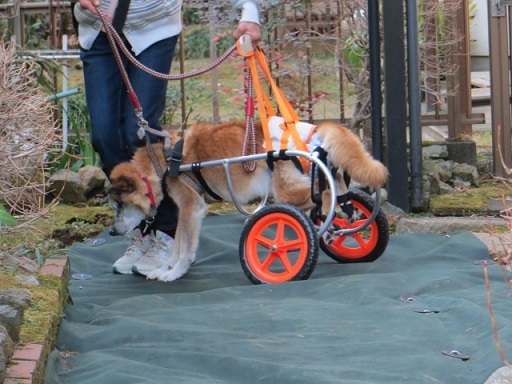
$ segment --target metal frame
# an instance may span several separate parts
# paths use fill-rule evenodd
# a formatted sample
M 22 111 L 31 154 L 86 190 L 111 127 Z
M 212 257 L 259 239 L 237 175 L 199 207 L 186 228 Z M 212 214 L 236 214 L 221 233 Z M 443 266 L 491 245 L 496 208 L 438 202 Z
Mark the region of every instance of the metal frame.
M 223 166 L 226 174 L 230 194 L 234 204 L 240 212 L 248 216 L 254 214 L 264 206 L 268 196 L 264 196 L 258 207 L 252 212 L 246 211 L 238 201 L 234 191 L 229 169 L 229 165 L 245 162 L 249 162 L 267 159 L 269 155 L 276 159 L 282 158 L 279 152 L 274 151 L 269 154 L 265 153 L 228 158 L 201 162 L 193 165 L 202 168 L 207 168 L 217 166 Z M 334 219 L 337 199 L 337 193 L 335 183 L 332 175 L 327 166 L 318 157 L 318 152 L 311 154 L 303 151 L 291 150 L 286 150 L 283 156 L 298 157 L 303 157 L 314 163 L 325 176 L 331 195 L 329 210 L 326 219 L 318 230 L 318 235 L 321 236 L 326 232 Z M 349 235 L 366 229 L 375 219 L 380 211 L 381 197 L 380 188 L 376 188 L 375 206 L 369 218 L 362 224 L 356 228 L 346 229 L 342 229 L 337 232 L 342 235 Z M 192 171 L 193 164 L 186 164 L 179 167 L 180 172 L 185 172 Z

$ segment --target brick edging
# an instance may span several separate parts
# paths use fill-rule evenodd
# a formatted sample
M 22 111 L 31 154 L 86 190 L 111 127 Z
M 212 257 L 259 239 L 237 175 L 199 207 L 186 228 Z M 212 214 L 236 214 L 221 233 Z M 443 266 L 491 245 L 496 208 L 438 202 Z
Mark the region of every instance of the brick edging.
M 44 377 L 44 370 L 47 358 L 53 346 L 42 344 L 26 344 L 16 346 L 13 355 L 6 368 L 5 377 L 3 384 L 42 384 Z M 57 257 L 46 259 L 44 264 L 40 270 L 40 274 L 57 276 L 60 279 L 65 289 L 60 292 L 67 293 L 67 287 L 69 276 L 69 261 L 67 255 L 60 255 Z M 49 334 L 53 330 L 48 330 Z M 64 299 L 60 298 L 61 303 Z

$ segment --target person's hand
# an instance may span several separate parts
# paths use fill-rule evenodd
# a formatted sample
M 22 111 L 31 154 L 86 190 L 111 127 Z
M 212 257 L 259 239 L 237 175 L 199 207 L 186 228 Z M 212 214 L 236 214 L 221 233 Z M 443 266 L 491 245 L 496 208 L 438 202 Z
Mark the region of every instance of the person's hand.
M 234 37 L 237 41 L 242 35 L 247 34 L 251 39 L 253 47 L 255 48 L 257 44 L 261 39 L 261 32 L 260 25 L 252 22 L 240 22 L 237 27 L 233 34 Z
M 88 10 L 94 14 L 97 14 L 97 11 L 95 7 L 99 6 L 100 4 L 100 0 L 79 0 L 79 3 L 82 8 Z

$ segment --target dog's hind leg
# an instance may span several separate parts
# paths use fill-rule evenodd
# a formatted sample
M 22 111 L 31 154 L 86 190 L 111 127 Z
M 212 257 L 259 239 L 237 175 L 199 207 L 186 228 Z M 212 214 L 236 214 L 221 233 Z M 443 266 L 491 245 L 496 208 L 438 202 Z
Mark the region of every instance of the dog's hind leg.
M 291 161 L 280 161 L 275 163 L 275 167 L 272 175 L 273 191 L 274 196 L 277 202 L 291 204 L 305 211 L 311 209 L 314 205 L 311 199 L 311 182 L 308 175 L 304 175 L 295 167 Z
M 162 281 L 172 281 L 178 279 L 186 273 L 195 259 L 195 255 L 199 240 L 199 235 L 201 224 L 207 208 L 207 205 L 202 197 L 200 196 L 187 185 L 174 179 L 169 193 L 176 203 L 179 209 L 178 218 L 178 224 L 172 250 L 168 262 L 160 268 L 150 272 L 147 276 L 150 279 L 156 279 Z

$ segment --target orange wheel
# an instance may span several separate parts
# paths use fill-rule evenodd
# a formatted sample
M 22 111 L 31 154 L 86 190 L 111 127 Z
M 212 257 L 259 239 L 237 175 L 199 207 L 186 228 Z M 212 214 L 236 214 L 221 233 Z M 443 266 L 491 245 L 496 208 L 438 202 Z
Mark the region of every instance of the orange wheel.
M 331 235 L 327 232 L 320 238 L 320 247 L 331 258 L 341 263 L 370 262 L 375 260 L 380 257 L 386 248 L 389 238 L 389 226 L 385 215 L 380 211 L 373 222 L 369 226 L 362 230 L 349 235 Z M 350 218 L 346 218 L 341 211 L 336 213 L 332 223 L 334 230 L 347 229 L 351 229 L 359 227 L 367 221 L 374 209 L 374 203 L 370 196 L 359 190 L 350 190 L 348 193 L 348 200 L 353 205 L 354 215 Z M 312 212 L 312 218 L 318 225 L 323 221 Z
M 251 217 L 247 222 L 242 233 L 239 247 L 241 265 L 246 275 L 254 284 L 269 283 L 280 283 L 295 280 L 304 280 L 310 277 L 318 258 L 318 237 L 313 224 L 306 214 L 294 206 L 283 204 L 275 204 L 263 208 Z

